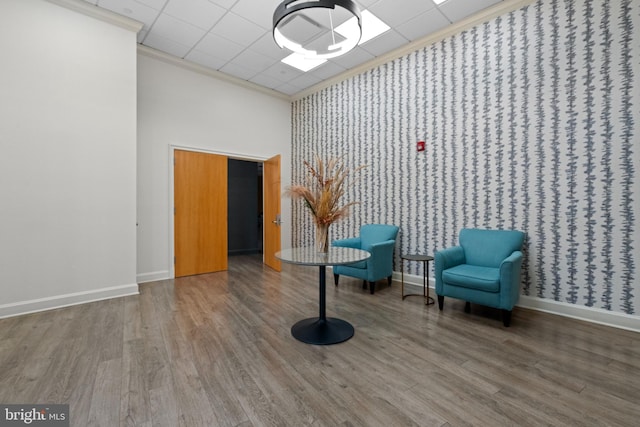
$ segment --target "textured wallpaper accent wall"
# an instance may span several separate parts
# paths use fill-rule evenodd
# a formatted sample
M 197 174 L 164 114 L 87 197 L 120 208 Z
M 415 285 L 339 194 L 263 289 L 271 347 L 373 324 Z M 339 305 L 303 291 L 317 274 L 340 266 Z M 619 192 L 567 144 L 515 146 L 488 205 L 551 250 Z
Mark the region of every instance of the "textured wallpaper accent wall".
M 517 229 L 527 232 L 522 294 L 629 314 L 637 313 L 640 194 L 638 175 L 640 163 L 640 0 L 583 1 L 541 0 L 531 5 L 497 18 L 292 103 L 293 132 L 292 183 L 302 181 L 302 161 L 317 152 L 323 156 L 343 155 L 350 166 L 369 165 L 345 199 L 361 201 L 348 219 L 331 227 L 331 239 L 355 235 L 361 223 L 392 223 L 401 226 L 395 270 L 399 270 L 399 253 L 429 253 L 457 243 L 458 231 L 464 227 Z M 293 245 L 313 244 L 313 226 L 302 204 L 293 204 Z M 419 263 L 409 263 L 409 273 L 421 274 Z M 418 140 L 426 140 L 426 151 L 417 152 L 415 147 Z

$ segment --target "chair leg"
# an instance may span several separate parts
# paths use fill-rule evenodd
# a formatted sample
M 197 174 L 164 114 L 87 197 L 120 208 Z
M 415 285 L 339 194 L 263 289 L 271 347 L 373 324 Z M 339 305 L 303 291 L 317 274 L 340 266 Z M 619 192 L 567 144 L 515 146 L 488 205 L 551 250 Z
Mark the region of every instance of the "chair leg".
M 338 274 L 334 274 L 334 280 L 335 286 L 338 286 L 339 280 L 339 276 Z
M 466 313 L 470 313 L 470 302 L 467 301 L 465 304 L 464 312 Z
M 444 296 L 440 295 L 437 296 L 439 310 L 441 311 L 443 310 Z
M 391 286 L 392 284 L 392 276 L 388 276 L 387 281 L 388 279 L 388 285 Z
M 510 325 L 512 311 L 510 310 L 503 310 L 505 309 L 501 310 L 502 314 L 503 324 L 505 327 L 509 327 Z
M 372 294 L 373 295 L 375 291 L 375 282 L 369 282 L 370 294 Z
M 365 280 L 363 280 L 362 289 L 367 289 L 367 281 Z

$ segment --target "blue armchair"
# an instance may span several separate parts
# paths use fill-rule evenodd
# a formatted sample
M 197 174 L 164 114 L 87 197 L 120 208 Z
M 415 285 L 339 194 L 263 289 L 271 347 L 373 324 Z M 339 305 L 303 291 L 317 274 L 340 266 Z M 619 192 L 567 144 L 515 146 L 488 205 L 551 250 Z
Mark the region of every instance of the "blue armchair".
M 371 294 L 375 293 L 375 282 L 386 277 L 390 286 L 393 270 L 393 256 L 395 244 L 395 240 L 400 228 L 394 225 L 376 224 L 361 225 L 360 232 L 360 237 L 332 241 L 333 246 L 354 248 L 365 250 L 371 253 L 371 257 L 364 261 L 353 264 L 340 266 L 333 266 L 335 284 L 337 287 L 340 275 L 344 275 L 358 278 L 363 280 L 363 288 L 366 288 L 368 282 Z
M 465 300 L 465 312 L 470 312 L 470 302 L 501 309 L 504 327 L 510 326 L 511 312 L 520 295 L 520 276 L 522 261 L 522 247 L 524 240 L 524 233 L 519 231 L 501 230 L 463 229 L 459 235 L 459 246 L 437 251 L 435 257 L 436 290 L 439 308 L 442 311 L 445 296 Z

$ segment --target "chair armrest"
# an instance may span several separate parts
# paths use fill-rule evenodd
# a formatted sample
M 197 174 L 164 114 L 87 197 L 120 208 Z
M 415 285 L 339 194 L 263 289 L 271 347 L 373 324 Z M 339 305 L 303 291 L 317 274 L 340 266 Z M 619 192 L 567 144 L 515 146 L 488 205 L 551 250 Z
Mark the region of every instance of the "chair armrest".
M 374 243 L 367 248 L 361 248 L 370 252 L 371 252 L 373 259 L 381 257 L 388 257 L 392 259 L 394 247 L 395 247 L 395 240 L 386 240 L 388 241 Z
M 367 273 L 368 281 L 375 281 L 381 278 L 391 276 L 393 272 L 393 254 L 395 247 L 395 240 L 385 240 L 387 241 L 377 242 L 365 247 L 360 248 L 371 253 L 371 257 L 366 260 L 367 266 Z
M 442 250 L 438 250 L 435 255 L 435 263 L 437 268 L 439 261 L 442 270 L 450 268 L 465 263 L 465 257 L 463 248 L 460 246 L 456 246 L 454 247 L 450 247 Z
M 361 245 L 361 241 L 359 237 L 353 237 L 355 238 L 350 238 L 338 240 L 334 240 L 332 243 L 332 246 L 341 247 L 360 249 Z
M 523 259 L 523 255 L 521 251 L 514 251 L 510 256 L 503 260 L 500 266 L 500 291 L 501 307 L 505 307 L 506 309 L 510 309 L 514 306 L 518 299 L 520 294 L 520 277 L 521 267 Z
M 441 250 L 436 251 L 435 256 L 435 267 L 436 293 L 442 295 L 443 288 L 442 272 L 447 269 L 465 263 L 465 258 L 464 249 L 460 246 L 454 246 L 456 247 L 451 247 Z

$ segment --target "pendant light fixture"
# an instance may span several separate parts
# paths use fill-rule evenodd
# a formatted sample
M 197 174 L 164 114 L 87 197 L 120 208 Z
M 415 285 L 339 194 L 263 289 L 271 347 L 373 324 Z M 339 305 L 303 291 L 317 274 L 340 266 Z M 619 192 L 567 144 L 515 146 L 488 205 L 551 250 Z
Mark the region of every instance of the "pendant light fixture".
M 324 60 L 336 57 L 344 54 L 357 46 L 362 35 L 362 18 L 358 7 L 353 0 L 284 0 L 276 9 L 273 16 L 273 36 L 276 43 L 281 47 L 301 55 L 308 59 Z

